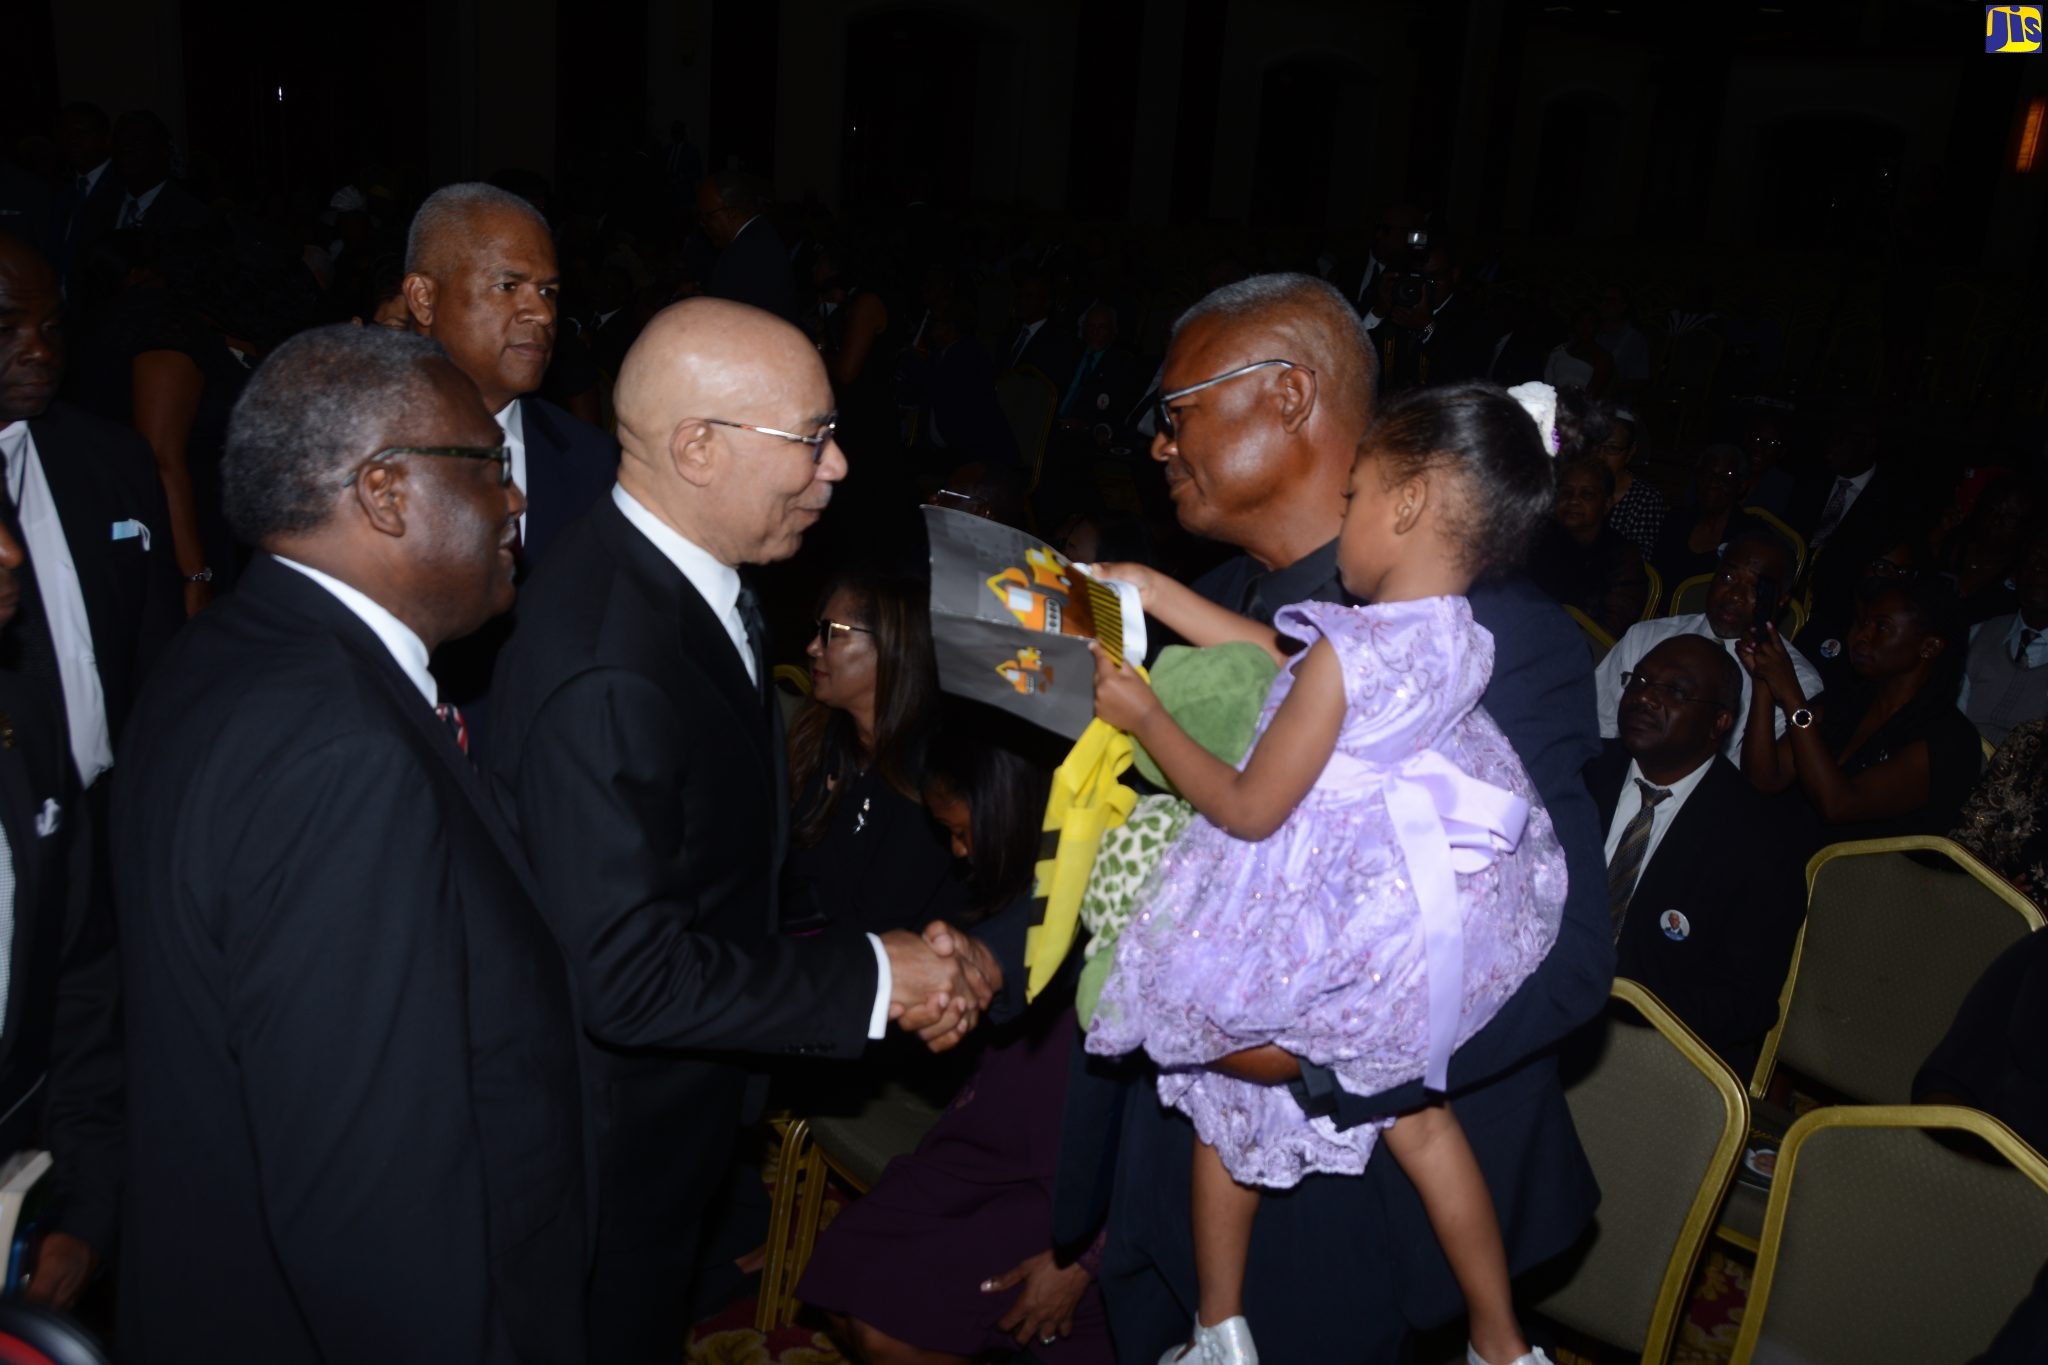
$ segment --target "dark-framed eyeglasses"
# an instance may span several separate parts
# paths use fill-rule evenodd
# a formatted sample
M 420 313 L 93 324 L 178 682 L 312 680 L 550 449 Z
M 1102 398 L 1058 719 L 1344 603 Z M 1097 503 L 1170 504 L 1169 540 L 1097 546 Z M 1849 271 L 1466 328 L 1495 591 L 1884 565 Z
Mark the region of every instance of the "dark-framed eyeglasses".
M 394 457 L 412 455 L 442 458 L 453 458 L 496 461 L 499 466 L 499 486 L 508 486 L 514 481 L 510 447 L 505 445 L 492 446 L 396 446 L 379 450 L 365 459 L 362 464 L 386 461 Z M 361 472 L 361 464 L 343 482 L 343 487 L 353 486 Z
M 815 632 L 814 636 L 822 652 L 829 650 L 834 639 L 849 638 L 852 633 L 874 634 L 870 628 L 834 621 L 827 618 L 818 618 L 815 623 Z
M 1720 710 L 1730 709 L 1717 700 L 1693 695 L 1676 685 L 1648 677 L 1640 672 L 1631 671 L 1622 673 L 1621 681 L 1624 694 L 1636 691 L 1644 691 L 1678 705 L 1701 704 L 1708 705 Z
M 1170 404 L 1200 391 L 1263 369 L 1277 367 L 1302 370 L 1313 376 L 1317 373 L 1311 368 L 1288 360 L 1273 358 L 1250 363 L 1189 386 L 1160 394 L 1154 403 L 1156 429 L 1170 440 L 1177 439 L 1177 429 Z
M 828 415 L 821 427 L 812 435 L 805 435 L 767 426 L 707 417 L 700 419 L 710 424 L 750 431 L 771 436 L 785 441 L 810 447 L 811 460 L 815 464 L 821 464 L 824 448 L 835 437 L 839 414 L 835 411 Z

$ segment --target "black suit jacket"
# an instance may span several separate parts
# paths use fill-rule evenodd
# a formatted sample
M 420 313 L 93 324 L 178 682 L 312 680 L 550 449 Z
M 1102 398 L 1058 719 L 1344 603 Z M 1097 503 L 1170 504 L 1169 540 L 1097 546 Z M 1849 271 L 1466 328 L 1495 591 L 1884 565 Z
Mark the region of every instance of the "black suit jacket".
M 1496 637 L 1495 677 L 1482 700 L 1528 769 L 1566 851 L 1571 886 L 1557 943 L 1538 970 L 1451 1062 L 1452 1102 L 1495 1197 L 1512 1270 L 1523 1271 L 1570 1247 L 1597 1205 L 1598 1192 L 1565 1103 L 1552 1046 L 1603 1007 L 1613 974 L 1595 813 L 1579 773 L 1598 749 L 1592 686 L 1582 643 L 1568 617 L 1533 585 L 1519 579 L 1478 587 L 1471 595 L 1476 619 Z M 1315 1177 L 1261 1205 L 1247 1278 L 1247 1311 L 1261 1322 L 1261 1346 L 1272 1359 L 1396 1359 L 1407 1331 L 1455 1316 L 1463 1302 L 1413 1186 L 1392 1160 L 1374 1160 L 1361 1178 Z M 1139 1360 L 1183 1339 L 1196 1299 L 1186 1190 L 1192 1134 L 1183 1119 L 1159 1106 L 1147 1067 L 1076 1066 L 1067 1095 L 1054 1239 L 1077 1250 L 1108 1224 L 1102 1279 L 1120 1355 Z M 1249 558 L 1230 560 L 1195 586 L 1210 599 L 1268 621 L 1279 607 L 1300 600 L 1348 601 L 1337 578 L 1334 543 L 1281 573 L 1261 575 Z M 1420 1082 L 1369 1098 L 1342 1092 L 1329 1072 L 1307 1066 L 1296 1097 L 1346 1127 L 1416 1108 L 1427 1099 Z M 1013 910 L 982 931 L 1003 961 L 1007 989 L 1022 969 L 1020 918 Z M 1350 1302 L 1354 1311 L 1331 1317 L 1330 1302 Z
M 1754 1068 L 1762 1038 L 1776 1022 L 1779 997 L 1804 913 L 1804 853 L 1813 843 L 1783 805 L 1756 792 L 1733 765 L 1719 755 L 1678 812 L 1641 873 L 1617 943 L 1618 973 L 1648 987 L 1745 1080 Z M 1612 741 L 1587 772 L 1604 834 L 1611 826 L 1630 762 L 1627 751 Z M 1675 909 L 1684 921 L 1667 929 L 1666 920 Z
M 321 585 L 261 554 L 236 587 L 180 634 L 144 694 L 114 780 L 117 903 L 124 948 L 131 1130 L 121 1298 L 125 1361 L 285 1365 L 348 1362 L 578 1362 L 584 1358 L 579 1285 L 585 1262 L 583 1135 L 569 985 L 518 846 L 478 775 L 381 641 Z
M 1113 347 L 1104 351 L 1096 365 L 1083 376 L 1079 368 L 1087 357 L 1078 357 L 1063 376 L 1056 377 L 1061 404 L 1059 417 L 1085 422 L 1090 425 L 1103 424 L 1115 429 L 1134 408 L 1147 389 L 1151 374 L 1135 356 Z
M 78 250 L 90 233 L 101 231 L 112 222 L 125 193 L 108 164 L 100 173 L 88 194 L 81 196 L 77 191 L 75 180 L 62 191 L 57 200 L 60 241 L 55 261 L 63 278 L 68 281 L 77 258 Z
M 801 326 L 793 273 L 787 251 L 765 215 L 756 217 L 719 253 L 704 287 L 709 296 L 750 304 Z
M 741 1113 L 745 1068 L 725 1051 L 852 1057 L 863 1051 L 879 973 L 868 941 L 803 943 L 776 934 L 775 889 L 786 841 L 787 785 L 777 712 L 751 680 L 726 630 L 681 572 L 607 498 L 565 533 L 524 590 L 518 629 L 500 657 L 492 692 L 498 738 L 493 758 L 544 894 L 543 908 L 570 964 L 584 1037 L 588 1099 L 599 1125 L 599 1258 L 641 1248 L 672 1248 L 688 1231 L 720 1178 Z
M 111 735 L 117 748 L 142 680 L 185 619 L 181 577 L 177 571 L 164 492 L 150 448 L 136 432 L 58 401 L 28 425 L 62 523 L 86 607 Z M 113 538 L 113 528 L 129 521 L 139 521 L 149 534 Z
M 1081 349 L 1068 324 L 1061 320 L 1048 317 L 1032 336 L 1020 354 L 1016 352 L 1016 342 L 1023 329 L 1022 323 L 1005 333 L 996 357 L 999 368 L 1029 367 L 1038 369 L 1056 386 L 1064 385 L 1072 376 Z
M 40 1145 L 51 1151 L 57 1163 L 47 1181 L 54 1200 L 45 1226 L 76 1235 L 105 1257 L 114 1250 L 121 1159 L 118 973 L 109 902 L 85 866 L 93 840 L 66 736 L 46 704 L 10 674 L 0 673 L 0 829 L 4 829 L 15 883 L 6 1014 L 0 1033 L 0 1154 Z
M 518 398 L 526 450 L 525 489 L 528 505 L 519 572 L 522 583 L 563 530 L 606 496 L 616 477 L 620 450 L 615 438 L 536 395 Z M 480 766 L 488 768 L 492 736 L 488 689 L 496 661 L 517 620 L 515 611 L 491 620 L 470 636 L 448 643 L 436 652 L 431 664 L 444 700 L 462 707 L 469 730 L 470 753 Z

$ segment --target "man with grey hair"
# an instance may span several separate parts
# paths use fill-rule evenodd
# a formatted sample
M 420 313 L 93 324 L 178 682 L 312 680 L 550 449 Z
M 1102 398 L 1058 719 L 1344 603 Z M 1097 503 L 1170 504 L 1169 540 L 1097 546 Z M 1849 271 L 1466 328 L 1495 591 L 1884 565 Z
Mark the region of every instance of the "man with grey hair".
M 327 1362 L 581 1362 L 585 1241 L 583 1123 L 568 981 L 523 857 L 465 750 L 462 713 L 441 702 L 426 662 L 433 647 L 470 632 L 512 604 L 515 524 L 524 507 L 499 430 L 473 383 L 431 342 L 377 328 L 335 326 L 304 333 L 274 351 L 251 379 L 232 415 L 223 466 L 226 511 L 238 535 L 261 548 L 234 592 L 181 632 L 143 692 L 122 758 L 114 837 L 130 1065 L 127 1211 L 120 1304 L 126 1361 L 322 1365 Z
M 616 473 L 619 449 L 614 439 L 535 394 L 548 370 L 556 339 L 560 279 L 553 242 L 545 218 L 524 199 L 486 183 L 462 183 L 445 187 L 426 198 L 409 229 L 402 292 L 417 331 L 435 340 L 477 387 L 497 421 L 511 455 L 512 479 L 528 496 L 515 550 L 522 574 L 541 559 L 559 532 L 603 497 Z M 509 618 L 436 657 L 433 668 L 448 696 L 474 714 L 473 742 L 480 756 L 488 749 L 486 692 L 498 649 L 511 629 Z
M 1161 463 L 1182 527 L 1245 552 L 1193 585 L 1207 599 L 1269 624 L 1280 607 L 1307 600 L 1348 602 L 1335 561 L 1350 472 L 1362 443 L 1369 443 L 1377 375 L 1371 339 L 1345 295 L 1313 276 L 1260 275 L 1213 292 L 1178 322 L 1167 354 L 1153 458 Z M 1599 750 L 1584 644 L 1567 615 L 1525 579 L 1477 583 L 1469 595 L 1475 618 L 1495 637 L 1495 668 L 1482 703 L 1504 730 L 1543 798 L 1567 857 L 1570 890 L 1556 947 L 1495 1018 L 1452 1057 L 1449 1098 L 1494 1194 L 1511 1268 L 1519 1272 L 1567 1249 L 1585 1225 L 1598 1198 L 1548 1048 L 1601 1009 L 1614 969 L 1598 817 L 1579 772 Z M 1360 1178 L 1309 1177 L 1287 1199 L 1266 1201 L 1254 1231 L 1245 1281 L 1246 1309 L 1268 1360 L 1404 1360 L 1409 1334 L 1462 1312 L 1462 1300 L 1414 1188 L 1394 1162 L 1377 1161 Z M 1188 1193 L 1194 1134 L 1183 1118 L 1158 1104 L 1150 1070 L 1109 1075 L 1090 1067 L 1069 1084 L 1054 1230 L 1056 1244 L 1078 1252 L 1107 1227 L 1100 1276 L 1120 1359 L 1148 1361 L 1188 1340 L 1196 1299 Z M 1306 1111 L 1347 1128 L 1397 1116 L 1428 1101 L 1420 1082 L 1368 1098 L 1343 1091 L 1330 1071 L 1293 1058 L 1282 1070 L 1232 1075 L 1291 1087 Z M 1008 984 L 1021 976 L 1019 917 L 1008 911 L 983 932 Z

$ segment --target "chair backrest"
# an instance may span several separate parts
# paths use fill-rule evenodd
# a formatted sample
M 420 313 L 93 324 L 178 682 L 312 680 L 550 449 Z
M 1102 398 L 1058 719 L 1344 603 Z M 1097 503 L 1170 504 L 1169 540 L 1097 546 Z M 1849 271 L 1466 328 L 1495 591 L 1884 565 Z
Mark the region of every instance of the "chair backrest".
M 1640 984 L 1617 978 L 1609 1012 L 1568 1044 L 1564 1060 L 1567 1102 L 1603 1195 L 1592 1231 L 1556 1270 L 1539 1277 L 1532 1302 L 1546 1317 L 1640 1355 L 1646 1364 L 1665 1360 L 1680 1322 L 1689 1285 L 1718 1208 L 1741 1158 L 1751 1112 L 1740 1081 L 1685 1025 Z M 1616 1013 L 1624 1004 L 1650 1026 L 1641 1028 Z
M 914 1151 L 943 1110 L 909 1087 L 890 1081 L 856 1113 L 849 1116 L 820 1116 L 810 1120 L 810 1139 L 829 1164 L 862 1194 L 872 1187 L 891 1160 Z
M 1021 455 L 1030 471 L 1028 491 L 1035 490 L 1041 474 L 1047 445 L 1060 400 L 1057 386 L 1039 370 L 1029 366 L 1014 368 L 1003 373 L 996 380 L 997 398 Z
M 2030 1288 L 2048 1255 L 2048 1163 L 1997 1120 L 1976 1111 L 1944 1106 L 1839 1106 L 1813 1111 L 1792 1126 L 1778 1154 L 1758 1257 L 1732 1365 L 1773 1360 L 1855 1361 L 1862 1365 L 1915 1365 L 1971 1359 L 1983 1351 Z M 1993 1162 L 1946 1147 L 1930 1135 L 1936 1130 L 1961 1131 L 1981 1139 L 2000 1159 Z
M 1945 838 L 1919 836 L 1830 845 L 1808 862 L 1808 910 L 1780 1001 L 1780 1019 L 1765 1040 L 1751 1085 L 1752 1096 L 1762 1097 L 1780 1061 L 1852 1100 L 1870 1103 L 1905 1103 L 1918 1068 L 1949 1028 L 1967 992 L 2002 950 L 2043 925 L 2043 916 L 2023 896 L 1964 850 Z
M 1652 564 L 1646 559 L 1642 561 L 1648 583 L 1648 590 L 1640 620 L 1649 620 L 1657 615 L 1663 591 L 1663 585 L 1661 576 Z
M 1705 609 L 1707 596 L 1713 579 L 1713 574 L 1699 574 L 1684 579 L 1673 587 L 1665 616 L 1670 617 L 1702 613 Z
M 1565 612 L 1576 622 L 1588 640 L 1594 662 L 1596 666 L 1614 646 L 1616 640 L 1606 630 L 1579 608 L 1564 603 Z

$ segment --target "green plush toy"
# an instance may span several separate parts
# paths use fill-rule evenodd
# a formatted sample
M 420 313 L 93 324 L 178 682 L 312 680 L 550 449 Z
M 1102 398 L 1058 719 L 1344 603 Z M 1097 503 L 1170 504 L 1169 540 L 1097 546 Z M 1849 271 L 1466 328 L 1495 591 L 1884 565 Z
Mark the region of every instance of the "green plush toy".
M 1133 739 L 1136 765 L 1150 783 L 1168 793 L 1141 797 L 1129 819 L 1104 835 L 1081 905 L 1081 918 L 1091 933 L 1077 988 L 1077 1009 L 1084 1028 L 1092 1022 L 1121 931 L 1133 916 L 1142 891 L 1161 858 L 1195 816 L 1192 806 L 1179 796 L 1151 756 Z M 1235 642 L 1206 648 L 1167 646 L 1150 669 L 1152 688 L 1169 715 L 1208 752 L 1234 766 L 1242 761 L 1256 739 L 1258 720 L 1279 667 L 1266 650 L 1248 642 Z

